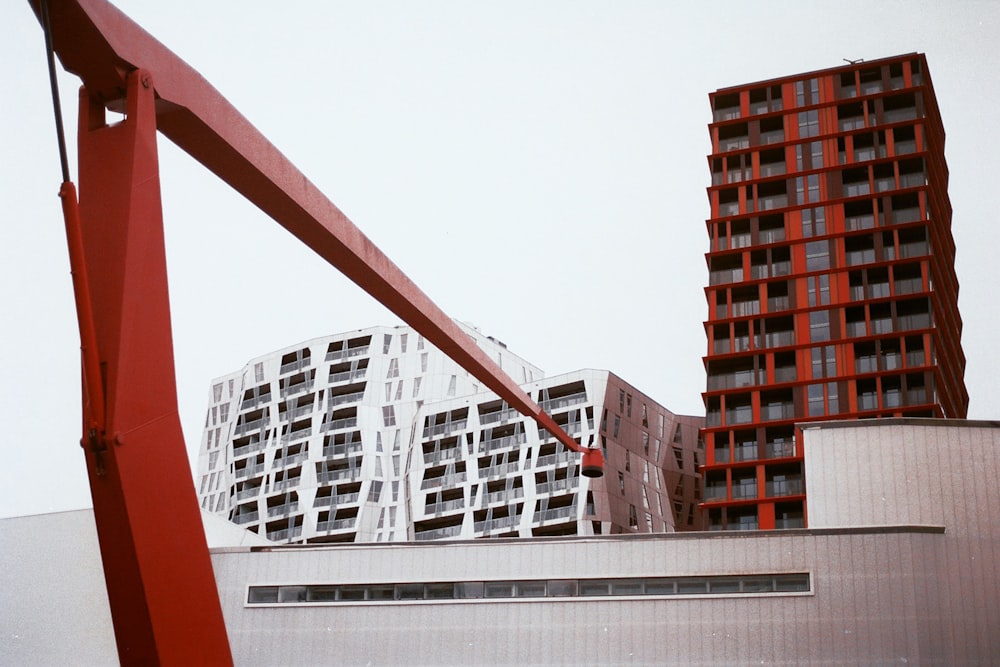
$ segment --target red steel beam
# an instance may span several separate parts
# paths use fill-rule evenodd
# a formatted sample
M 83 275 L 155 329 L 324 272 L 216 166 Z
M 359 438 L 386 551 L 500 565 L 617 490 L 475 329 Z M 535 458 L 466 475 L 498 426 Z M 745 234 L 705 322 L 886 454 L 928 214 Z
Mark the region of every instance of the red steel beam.
M 156 124 L 160 131 L 407 323 L 522 414 L 532 417 L 569 449 L 588 454 L 585 466 L 589 475 L 600 474 L 599 450 L 589 450 L 575 442 L 492 360 L 277 149 L 219 93 L 202 76 L 105 0 L 49 0 L 54 49 L 64 67 L 81 78 L 92 96 L 102 100 L 110 108 L 121 108 L 127 74 L 141 67 L 153 74 L 156 97 Z M 28 0 L 38 15 L 40 0 Z

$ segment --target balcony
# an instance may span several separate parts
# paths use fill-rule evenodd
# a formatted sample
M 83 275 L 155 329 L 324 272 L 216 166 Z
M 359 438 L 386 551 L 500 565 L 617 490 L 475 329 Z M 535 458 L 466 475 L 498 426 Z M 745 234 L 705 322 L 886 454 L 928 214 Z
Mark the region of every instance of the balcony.
M 462 530 L 462 524 L 417 532 L 414 535 L 415 540 L 421 541 L 441 539 L 460 535 Z
M 311 362 L 310 356 L 290 362 L 280 365 L 279 375 L 283 375 L 295 372 L 309 367 Z
M 233 453 L 233 458 L 240 458 L 249 454 L 261 451 L 265 448 L 265 443 L 260 439 L 243 446 L 234 448 Z
M 317 480 L 320 484 L 336 481 L 360 478 L 361 470 L 360 466 L 354 467 L 339 468 L 323 471 L 317 471 Z
M 301 525 L 300 526 L 267 532 L 267 539 L 274 541 L 292 540 L 297 538 L 301 535 L 302 529 Z
M 261 486 L 255 486 L 253 487 L 245 487 L 241 490 L 237 492 L 236 496 L 236 500 L 238 501 L 256 497 L 258 496 L 261 490 Z
M 534 466 L 536 469 L 551 465 L 560 465 L 575 460 L 579 455 L 578 453 L 570 450 L 565 451 L 543 456 L 539 456 Z
M 536 488 L 536 493 L 540 495 L 545 494 L 557 493 L 565 491 L 571 491 L 578 488 L 579 478 L 575 477 L 537 484 Z
M 519 472 L 518 465 L 516 462 L 508 462 L 510 463 L 501 464 L 484 468 L 479 470 L 479 479 L 492 479 L 506 477 L 515 474 Z
M 430 478 L 426 478 L 422 481 L 420 489 L 425 490 L 430 488 L 445 487 L 454 487 L 467 481 L 467 472 L 461 472 Z
M 727 499 L 727 489 L 725 484 L 718 484 L 716 485 L 706 485 L 704 488 L 704 501 L 723 501 Z
M 280 441 L 282 445 L 299 439 L 307 438 L 313 434 L 313 430 L 310 426 L 306 428 L 297 430 L 281 436 Z
M 329 421 L 322 424 L 320 428 L 320 432 L 325 432 L 357 427 L 358 421 L 356 416 Z
M 574 394 L 547 400 L 540 402 L 540 407 L 545 411 L 550 413 L 563 408 L 584 403 L 587 399 L 586 392 L 579 392 Z
M 734 482 L 732 486 L 732 494 L 733 500 L 752 499 L 757 497 L 757 486 L 756 482 L 746 483 L 736 483 Z
M 279 458 L 275 458 L 272 468 L 276 470 L 290 467 L 294 465 L 298 464 L 307 459 L 307 452 L 304 451 L 284 457 Z
M 360 498 L 360 492 L 353 493 L 334 495 L 323 497 L 317 497 L 314 502 L 314 508 L 327 507 L 331 507 L 354 504 L 358 502 Z
M 235 471 L 235 476 L 237 480 L 241 480 L 261 474 L 264 469 L 264 462 L 248 465 L 242 468 L 237 468 Z
M 773 403 L 761 406 L 762 419 L 766 421 L 786 420 L 795 418 L 794 404 L 790 403 Z
M 460 419 L 450 422 L 424 427 L 422 438 L 428 439 L 449 433 L 453 431 L 466 429 L 467 425 L 467 419 Z
M 518 446 L 526 442 L 526 433 L 520 433 L 518 434 L 481 441 L 479 451 L 482 454 L 488 454 L 498 450 L 505 449 L 511 447 Z
M 328 381 L 332 384 L 337 384 L 345 382 L 348 382 L 365 378 L 367 369 L 362 368 L 355 371 L 347 371 L 331 374 Z
M 795 449 L 793 440 L 777 441 L 765 443 L 765 456 L 768 458 L 786 458 L 793 457 Z
M 259 511 L 252 511 L 250 512 L 246 512 L 236 515 L 233 520 L 238 525 L 242 525 L 255 522 L 259 520 Z
M 267 508 L 267 513 L 269 518 L 272 517 L 290 513 L 298 510 L 298 501 L 295 501 Z
M 730 283 L 743 281 L 743 268 L 738 268 L 736 269 L 732 269 L 712 271 L 710 273 L 710 285 L 728 284 Z
M 270 487 L 269 492 L 274 492 L 286 490 L 296 486 L 301 482 L 301 476 L 297 476 L 273 482 Z
M 356 392 L 347 394 L 332 396 L 330 398 L 329 405 L 330 407 L 335 406 L 358 402 L 364 398 L 364 391 Z
M 480 414 L 479 419 L 481 425 L 504 422 L 511 420 L 517 419 L 522 415 L 515 409 L 509 408 L 502 410 Z
M 425 467 L 432 467 L 440 464 L 444 462 L 456 460 L 461 457 L 461 447 L 454 447 L 442 449 L 435 449 L 424 453 L 424 459 Z
M 749 136 L 743 136 L 741 137 L 735 137 L 727 139 L 720 139 L 719 144 L 719 152 L 727 152 L 745 149 L 749 148 Z
M 766 493 L 767 497 L 777 497 L 799 495 L 803 494 L 803 481 L 800 479 L 788 479 L 784 480 L 775 480 L 766 482 Z
M 325 361 L 329 362 L 342 360 L 362 356 L 367 356 L 369 352 L 369 346 L 361 346 L 357 347 L 330 351 L 326 354 Z
M 521 515 L 511 515 L 509 516 L 476 522 L 474 524 L 474 529 L 476 533 L 488 533 L 497 530 L 502 530 L 517 527 L 521 519 Z
M 311 414 L 314 408 L 311 402 L 310 404 L 297 407 L 279 413 L 279 421 L 292 421 L 299 417 Z
M 726 419 L 727 425 L 743 424 L 752 422 L 752 409 L 750 405 L 743 405 L 726 409 Z
M 428 516 L 435 515 L 447 512 L 451 512 L 464 510 L 465 506 L 465 502 L 464 497 L 452 500 L 444 501 L 425 505 L 424 510 L 424 514 Z
M 532 522 L 543 524 L 550 521 L 557 521 L 577 517 L 578 507 L 571 505 L 564 507 L 536 511 L 532 518 Z
M 280 389 L 280 396 L 282 399 L 307 392 L 312 390 L 314 386 L 314 380 L 306 380 Z
M 317 522 L 317 532 L 322 532 L 326 533 L 343 530 L 353 529 L 356 525 L 357 517 L 350 517 Z
M 784 142 L 785 136 L 783 129 L 779 129 L 760 133 L 760 144 L 766 145 Z
M 271 402 L 271 394 L 269 391 L 268 393 L 259 395 L 243 401 L 240 407 L 240 411 L 245 411 L 256 407 L 263 403 Z
M 484 496 L 483 507 L 498 503 L 508 504 L 516 500 L 523 498 L 524 492 L 523 487 L 515 487 L 508 491 L 502 490 L 488 493 Z
M 363 444 L 360 440 L 352 442 L 328 445 L 323 448 L 322 455 L 325 458 L 333 458 L 346 456 L 363 452 Z
M 270 423 L 270 419 L 266 417 L 235 425 L 233 437 L 238 437 L 246 434 L 250 432 L 259 430 L 269 425 Z

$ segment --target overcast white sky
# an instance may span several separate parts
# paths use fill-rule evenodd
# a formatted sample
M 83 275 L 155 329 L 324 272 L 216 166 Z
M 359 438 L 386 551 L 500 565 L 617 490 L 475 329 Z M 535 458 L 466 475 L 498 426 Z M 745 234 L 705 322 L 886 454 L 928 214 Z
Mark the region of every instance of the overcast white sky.
M 450 315 L 475 324 L 551 374 L 588 367 L 610 369 L 678 414 L 702 414 L 707 218 L 709 90 L 903 52 L 926 52 L 946 130 L 971 419 L 1000 419 L 1000 392 L 989 389 L 1000 371 L 995 332 L 995 262 L 1000 239 L 990 161 L 1000 155 L 997 115 L 1000 96 L 1000 2 L 593 2 L 289 2 L 120 0 L 119 7 L 203 74 Z M 79 344 L 57 188 L 60 178 L 41 30 L 25 1 L 0 2 L 0 78 L 6 89 L 0 132 L 0 421 L 4 426 L 0 472 L 0 517 L 86 507 L 90 502 L 79 436 Z M 162 137 L 159 146 L 181 417 L 191 453 L 198 446 L 209 382 L 261 354 L 313 337 L 399 321 Z M 60 79 L 67 129 L 74 142 L 77 80 L 65 74 Z

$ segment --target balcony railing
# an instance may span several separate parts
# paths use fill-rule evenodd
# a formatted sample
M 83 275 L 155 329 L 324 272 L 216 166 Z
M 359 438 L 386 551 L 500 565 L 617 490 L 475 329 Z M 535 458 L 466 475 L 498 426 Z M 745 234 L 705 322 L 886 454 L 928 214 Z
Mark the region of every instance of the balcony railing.
M 577 477 L 557 480 L 536 485 L 536 494 L 542 494 L 557 493 L 563 491 L 578 489 L 579 479 Z
M 347 517 L 349 518 L 336 519 L 317 522 L 317 532 L 330 532 L 342 530 L 352 529 L 356 526 L 357 517 Z
M 553 521 L 562 520 L 568 518 L 576 518 L 578 509 L 576 506 L 572 505 L 553 509 L 541 510 L 535 512 L 532 518 L 532 523 L 545 523 L 549 521 Z
M 351 455 L 361 453 L 363 449 L 363 443 L 359 441 L 329 445 L 323 447 L 322 456 L 325 458 L 333 458 Z
M 462 472 L 430 478 L 425 478 L 420 485 L 422 490 L 439 487 L 454 487 L 467 481 L 467 472 Z
M 540 402 L 540 407 L 547 412 L 552 412 L 563 408 L 587 402 L 587 397 L 586 392 L 579 392 L 577 393 L 552 399 L 545 400 Z
M 314 386 L 314 381 L 308 380 L 281 388 L 279 393 L 281 398 L 285 398 L 312 390 Z
M 309 367 L 311 362 L 310 356 L 305 358 L 286 363 L 281 365 L 279 372 L 280 375 L 284 375 L 290 373 Z
M 268 517 L 278 516 L 283 514 L 287 514 L 298 510 L 298 501 L 295 501 L 267 508 Z
M 242 468 L 237 468 L 235 471 L 235 476 L 237 480 L 248 478 L 262 473 L 264 469 L 264 462 L 248 465 Z
M 446 461 L 456 460 L 460 457 L 462 450 L 458 446 L 449 448 L 433 450 L 424 454 L 424 458 L 425 466 L 431 467 Z
M 354 492 L 356 493 L 341 494 L 322 497 L 317 497 L 314 502 L 314 508 L 325 507 L 329 507 L 353 504 L 358 502 L 360 498 L 360 492 Z
M 796 416 L 793 403 L 783 403 L 781 404 L 769 404 L 761 406 L 762 418 L 765 420 L 771 421 L 775 420 L 792 419 Z
M 428 439 L 454 431 L 463 430 L 467 427 L 467 419 L 460 419 L 440 424 L 424 427 L 423 432 L 423 438 Z
M 786 480 L 776 480 L 766 482 L 766 495 L 769 497 L 774 497 L 796 495 L 801 495 L 803 492 L 803 483 L 801 479 L 788 479 Z
M 706 485 L 704 488 L 704 498 L 706 501 L 725 500 L 727 499 L 727 489 L 724 483 L 720 485 Z
M 757 484 L 755 483 L 744 483 L 746 484 L 734 483 L 732 486 L 732 496 L 734 500 L 741 499 L 749 499 L 757 497 Z
M 259 495 L 262 487 L 260 486 L 253 487 L 246 487 L 236 493 L 236 500 L 243 500 L 255 497 Z
M 236 515 L 233 520 L 236 524 L 241 525 L 258 521 L 259 519 L 259 511 L 253 511 L 251 512 L 246 512 Z
M 785 458 L 794 456 L 794 442 L 790 440 L 788 441 L 778 441 L 765 443 L 765 456 L 768 458 Z
M 515 474 L 519 472 L 518 464 L 514 462 L 487 467 L 479 470 L 479 479 L 494 479 L 500 477 L 504 477 Z
M 509 516 L 476 522 L 474 524 L 474 529 L 476 533 L 487 533 L 496 530 L 501 530 L 517 526 L 520 523 L 521 515 L 511 515 Z
M 361 466 L 355 467 L 340 468 L 317 472 L 317 479 L 319 483 L 325 483 L 338 480 L 353 479 L 360 477 L 361 471 Z
M 539 468 L 551 465 L 559 465 L 574 460 L 579 456 L 576 452 L 569 450 L 543 456 L 539 456 L 534 467 Z
M 459 498 L 453 500 L 443 501 L 431 504 L 425 505 L 424 510 L 425 515 L 432 515 L 459 510 L 464 510 L 465 504 L 464 498 Z
M 275 492 L 289 489 L 298 485 L 301 480 L 301 476 L 297 476 L 273 482 L 270 486 L 269 492 Z
M 240 458 L 249 454 L 265 449 L 265 444 L 263 440 L 259 439 L 244 446 L 234 448 L 233 453 L 233 458 Z
M 234 429 L 234 437 L 237 437 L 253 431 L 258 430 L 267 426 L 271 423 L 269 418 L 260 418 L 252 421 L 237 424 Z
M 361 401 L 364 397 L 364 391 L 347 394 L 332 396 L 329 403 L 330 406 L 336 406 Z
M 522 433 L 513 435 L 481 441 L 480 445 L 479 452 L 483 454 L 488 454 L 494 451 L 522 444 L 526 441 L 526 433 Z
M 524 492 L 523 487 L 515 487 L 508 491 L 504 490 L 488 493 L 484 497 L 484 507 L 496 503 L 504 503 L 508 504 L 513 501 L 523 498 Z
M 326 354 L 325 361 L 330 362 L 361 356 L 366 356 L 369 352 L 369 346 L 361 346 L 357 347 L 330 351 Z
M 271 530 L 267 531 L 267 539 L 277 542 L 284 540 L 293 540 L 297 537 L 302 534 L 302 526 L 296 526 L 293 528 L 284 528 L 281 530 Z
M 355 371 L 345 371 L 331 374 L 329 377 L 329 383 L 334 384 L 361 379 L 365 377 L 367 369 L 359 369 Z
M 452 526 L 448 526 L 441 528 L 416 532 L 414 535 L 415 540 L 422 541 L 440 539 L 460 535 L 462 530 L 462 524 Z
M 481 425 L 506 421 L 519 418 L 521 414 L 515 409 L 507 409 L 505 410 L 496 411 L 479 415 L 479 420 Z
M 355 428 L 358 423 L 357 416 L 334 420 L 323 423 L 320 427 L 320 431 L 325 432 L 350 428 Z

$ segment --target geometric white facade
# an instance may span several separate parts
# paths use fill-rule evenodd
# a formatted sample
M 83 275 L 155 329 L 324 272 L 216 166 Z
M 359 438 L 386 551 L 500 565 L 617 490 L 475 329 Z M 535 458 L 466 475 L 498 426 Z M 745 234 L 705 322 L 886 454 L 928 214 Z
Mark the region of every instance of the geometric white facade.
M 695 528 L 697 435 L 702 419 L 674 415 L 606 371 L 583 371 L 544 380 L 542 371 L 511 352 L 500 342 L 462 324 L 465 331 L 582 445 L 603 447 L 608 464 L 605 479 L 593 480 L 579 475 L 580 457 L 480 386 L 479 382 L 409 327 L 377 327 L 315 339 L 259 358 L 212 383 L 196 479 L 201 506 L 277 543 L 374 542 L 483 537 L 669 531 Z

